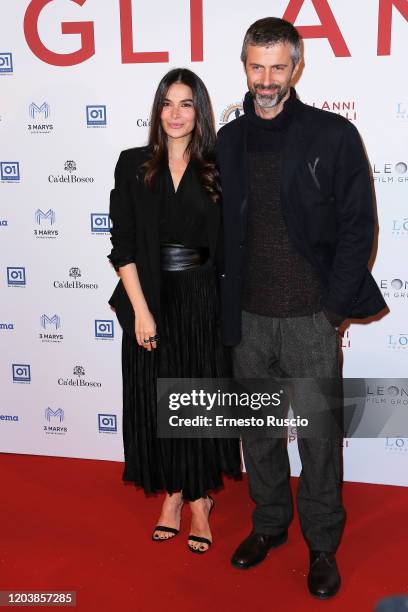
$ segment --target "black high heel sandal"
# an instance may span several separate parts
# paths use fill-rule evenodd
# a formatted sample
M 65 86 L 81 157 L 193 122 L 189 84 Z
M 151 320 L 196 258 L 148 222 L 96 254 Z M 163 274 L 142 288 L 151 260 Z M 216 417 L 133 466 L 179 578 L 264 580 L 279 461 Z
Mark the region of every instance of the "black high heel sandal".
M 152 536 L 152 540 L 155 542 L 161 542 L 171 540 L 177 535 L 178 535 L 180 530 L 175 528 L 159 525 L 157 525 L 154 530 Z M 160 531 L 170 533 L 174 534 L 173 535 L 168 537 L 159 537 L 161 536 L 155 537 L 154 535 L 156 531 Z
M 190 534 L 187 539 L 199 543 L 207 544 L 208 548 L 202 551 L 199 547 L 196 548 L 188 544 L 188 549 L 192 552 L 196 554 L 203 554 L 207 552 L 210 548 L 213 543 L 207 538 Z M 211 505 L 208 515 L 208 520 L 212 511 L 215 506 L 215 500 L 209 495 L 206 496 L 210 499 Z
M 162 525 L 156 525 L 152 534 L 151 539 L 155 542 L 162 542 L 172 540 L 175 536 L 179 534 L 180 530 L 180 529 L 170 527 Z M 162 531 L 164 532 L 173 534 L 172 536 L 166 537 L 154 537 L 154 535 L 156 531 Z M 180 523 L 181 521 L 181 514 L 184 503 L 184 501 L 182 501 L 180 508 Z

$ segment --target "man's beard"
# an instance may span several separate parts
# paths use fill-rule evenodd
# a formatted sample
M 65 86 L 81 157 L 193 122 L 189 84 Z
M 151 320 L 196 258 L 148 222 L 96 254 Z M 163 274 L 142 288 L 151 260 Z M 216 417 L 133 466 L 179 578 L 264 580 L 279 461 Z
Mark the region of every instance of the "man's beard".
M 277 106 L 285 97 L 290 89 L 290 85 L 283 87 L 279 85 L 264 87 L 260 84 L 256 84 L 251 92 L 253 95 L 258 106 L 262 108 L 273 108 Z M 269 94 L 261 94 L 257 93 L 257 89 L 269 89 L 275 93 Z

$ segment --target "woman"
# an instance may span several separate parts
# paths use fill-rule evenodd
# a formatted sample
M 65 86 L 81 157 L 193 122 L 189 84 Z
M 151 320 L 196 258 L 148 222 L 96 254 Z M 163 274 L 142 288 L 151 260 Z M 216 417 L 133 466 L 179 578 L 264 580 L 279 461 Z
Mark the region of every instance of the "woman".
M 222 485 L 222 473 L 235 477 L 241 473 L 238 439 L 158 439 L 156 435 L 156 381 L 158 375 L 169 378 L 226 377 L 230 375 L 226 354 L 220 339 L 214 268 L 214 261 L 220 218 L 220 192 L 214 158 L 215 132 L 212 108 L 207 90 L 199 77 L 187 69 L 175 69 L 165 75 L 158 86 L 153 105 L 148 146 L 121 152 L 115 172 L 115 188 L 111 194 L 110 216 L 112 221 L 111 239 L 113 248 L 109 257 L 121 279 L 110 301 L 123 328 L 122 355 L 123 390 L 123 429 L 125 460 L 123 479 L 143 487 L 147 494 L 165 489 L 166 493 L 159 519 L 152 536 L 154 541 L 166 541 L 178 534 L 183 503 L 189 501 L 192 517 L 188 546 L 193 553 L 205 553 L 212 541 L 208 518 L 214 502 L 207 492 Z

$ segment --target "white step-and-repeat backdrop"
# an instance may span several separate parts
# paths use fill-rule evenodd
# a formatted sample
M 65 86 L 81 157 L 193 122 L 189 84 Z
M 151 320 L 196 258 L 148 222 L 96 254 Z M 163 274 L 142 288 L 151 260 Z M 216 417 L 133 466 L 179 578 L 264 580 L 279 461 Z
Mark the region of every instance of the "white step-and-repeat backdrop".
M 392 312 L 371 325 L 351 325 L 343 338 L 345 377 L 396 378 L 407 376 L 408 354 L 407 304 L 408 296 L 408 150 L 408 87 L 405 68 L 408 46 L 408 0 L 255 0 L 248 2 L 209 0 L 104 0 L 3 0 L 0 9 L 0 232 L 1 236 L 0 283 L 0 450 L 5 452 L 122 460 L 121 415 L 120 327 L 107 303 L 117 278 L 106 257 L 110 249 L 108 204 L 115 162 L 121 149 L 146 143 L 152 97 L 160 77 L 172 67 L 185 66 L 197 71 L 209 88 L 218 127 L 240 113 L 246 82 L 239 58 L 243 35 L 253 20 L 270 15 L 285 17 L 296 24 L 305 38 L 305 69 L 296 90 L 303 101 L 320 108 L 343 114 L 359 128 L 365 142 L 375 181 L 379 222 L 378 251 L 373 271 Z M 408 438 L 346 439 L 344 456 L 346 480 L 408 485 Z M 370 388 L 370 403 L 397 402 L 408 406 L 408 388 L 395 385 Z M 289 441 L 293 474 L 300 472 L 294 432 Z

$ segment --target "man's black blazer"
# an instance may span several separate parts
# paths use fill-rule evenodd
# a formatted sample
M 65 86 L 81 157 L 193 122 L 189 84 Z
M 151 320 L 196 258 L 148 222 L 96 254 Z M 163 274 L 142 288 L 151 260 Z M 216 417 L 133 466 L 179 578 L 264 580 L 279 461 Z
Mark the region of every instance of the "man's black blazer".
M 297 249 L 317 270 L 324 286 L 322 307 L 345 318 L 364 318 L 376 314 L 387 305 L 367 267 L 372 248 L 374 229 L 374 213 L 372 183 L 367 158 L 357 129 L 345 118 L 304 104 L 296 99 L 294 115 L 287 132 L 283 154 L 281 185 L 281 205 L 290 238 Z M 243 115 L 222 127 L 218 133 L 217 156 L 221 179 L 223 197 L 224 261 L 220 280 L 224 342 L 232 346 L 238 344 L 241 338 L 241 302 L 242 278 L 245 255 L 248 194 L 247 147 L 248 119 Z
M 112 249 L 109 258 L 115 269 L 132 262 L 136 265 L 141 286 L 149 309 L 156 321 L 158 333 L 160 333 L 160 247 L 159 224 L 160 198 L 158 191 L 145 186 L 141 166 L 151 157 L 151 150 L 148 146 L 121 151 L 115 170 L 115 185 L 110 195 L 110 216 L 112 223 L 111 235 Z M 124 330 L 133 336 L 135 320 L 133 308 L 121 280 L 119 281 L 108 303 L 115 309 L 119 322 Z M 221 216 L 220 205 L 210 203 L 206 208 L 210 258 L 214 262 L 217 245 Z

